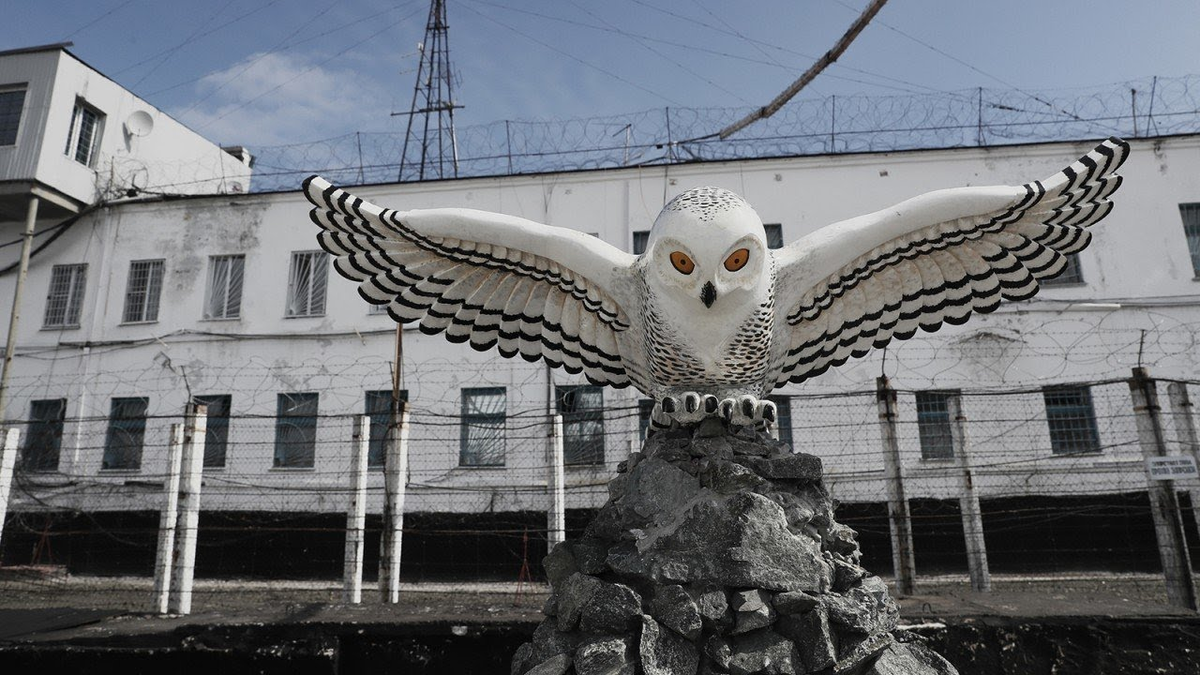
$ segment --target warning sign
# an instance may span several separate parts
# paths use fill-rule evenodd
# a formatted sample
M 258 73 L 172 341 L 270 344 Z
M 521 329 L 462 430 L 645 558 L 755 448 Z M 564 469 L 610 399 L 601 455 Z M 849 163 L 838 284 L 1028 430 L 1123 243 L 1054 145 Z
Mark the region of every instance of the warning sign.
M 1150 480 L 1172 480 L 1194 478 L 1198 476 L 1197 466 L 1193 458 L 1189 456 L 1150 457 L 1146 462 L 1147 472 Z

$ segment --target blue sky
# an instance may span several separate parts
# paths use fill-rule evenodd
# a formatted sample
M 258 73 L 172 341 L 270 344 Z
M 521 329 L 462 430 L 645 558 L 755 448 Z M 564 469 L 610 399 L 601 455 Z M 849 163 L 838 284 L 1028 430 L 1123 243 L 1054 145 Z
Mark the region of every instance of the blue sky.
M 0 27 L 0 49 L 71 40 L 78 57 L 218 143 L 256 146 L 306 142 L 354 131 L 403 131 L 403 121 L 389 113 L 408 110 L 429 0 L 352 0 L 336 3 L 307 0 L 98 0 L 41 0 L 20 2 Z M 764 105 L 835 42 L 863 8 L 867 0 L 762 0 L 751 2 L 704 0 L 447 0 L 461 125 L 508 119 L 558 119 L 609 114 L 667 106 L 708 107 Z M 1012 0 L 1001 2 L 892 0 L 843 56 L 800 97 L 960 90 L 978 87 L 1060 91 L 1156 75 L 1175 76 L 1200 72 L 1200 4 L 1194 0 L 1163 0 L 1155 2 Z

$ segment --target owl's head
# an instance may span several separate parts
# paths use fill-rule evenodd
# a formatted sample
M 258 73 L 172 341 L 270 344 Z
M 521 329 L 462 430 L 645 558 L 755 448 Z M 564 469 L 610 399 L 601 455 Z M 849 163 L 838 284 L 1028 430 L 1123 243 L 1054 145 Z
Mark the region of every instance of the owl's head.
M 665 206 L 653 224 L 644 256 L 655 277 L 686 308 L 692 302 L 699 303 L 699 309 L 719 309 L 745 301 L 769 281 L 770 260 L 762 220 L 746 201 L 731 191 L 716 187 L 701 187 L 688 190 L 677 196 Z

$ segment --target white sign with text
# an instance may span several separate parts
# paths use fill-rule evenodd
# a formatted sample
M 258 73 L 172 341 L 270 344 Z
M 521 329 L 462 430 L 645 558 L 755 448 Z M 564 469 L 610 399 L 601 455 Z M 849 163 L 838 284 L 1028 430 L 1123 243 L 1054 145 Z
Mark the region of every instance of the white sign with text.
M 1197 466 L 1194 459 L 1189 456 L 1169 456 L 1150 458 L 1146 460 L 1147 473 L 1151 480 L 1172 480 L 1194 478 L 1198 476 Z

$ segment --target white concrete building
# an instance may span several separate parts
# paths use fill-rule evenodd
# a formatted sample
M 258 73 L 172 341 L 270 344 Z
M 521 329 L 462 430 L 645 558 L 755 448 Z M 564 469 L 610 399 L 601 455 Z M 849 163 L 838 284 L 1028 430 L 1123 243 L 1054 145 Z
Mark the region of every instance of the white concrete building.
M 335 512 L 345 508 L 351 415 L 363 413 L 390 388 L 395 324 L 359 298 L 353 284 L 335 275 L 317 249 L 307 203 L 299 192 L 134 200 L 93 212 L 32 260 L 7 413 L 14 421 L 43 418 L 63 429 L 59 448 L 26 450 L 27 492 L 15 494 L 14 510 L 35 509 L 46 503 L 100 511 L 158 509 L 167 430 L 192 395 L 232 410 L 223 454 L 210 456 L 205 481 L 204 509 Z M 1048 286 L 1031 302 L 1004 304 L 999 311 L 891 347 L 805 384 L 786 386 L 796 447 L 824 458 L 834 495 L 844 501 L 882 502 L 883 484 L 874 378 L 885 371 L 898 389 L 909 497 L 954 498 L 959 488 L 937 440 L 948 420 L 945 396 L 913 393 L 962 390 L 981 496 L 1102 494 L 1146 489 L 1125 383 L 1139 357 L 1155 377 L 1200 380 L 1198 261 L 1200 191 L 1200 135 L 1134 140 L 1114 213 L 1099 225 L 1092 246 L 1077 257 L 1078 278 Z M 961 185 L 1018 184 L 1049 175 L 1091 148 L 1089 142 L 742 161 L 356 187 L 356 195 L 395 208 L 462 206 L 503 212 L 593 234 L 619 247 L 632 248 L 668 198 L 690 187 L 715 184 L 743 194 L 787 242 L 830 222 L 881 208 L 928 190 Z M 414 418 L 408 510 L 420 512 L 534 511 L 546 508 L 546 414 L 555 387 L 584 384 L 575 377 L 405 330 L 402 375 Z M 569 448 L 568 507 L 596 507 L 606 497 L 602 485 L 639 435 L 639 393 L 605 389 L 601 458 L 588 447 Z M 79 301 L 54 285 L 57 268 L 86 265 Z M 1103 382 L 1111 383 L 1043 394 L 1043 386 Z M 374 475 L 370 510 L 380 511 L 382 476 Z M 0 297 L 12 297 L 12 275 L 0 277 Z M 463 415 L 470 414 L 477 434 L 469 437 Z

